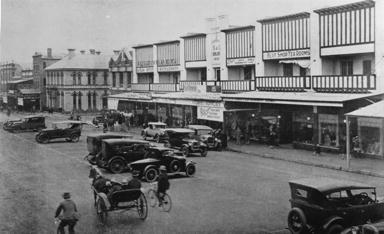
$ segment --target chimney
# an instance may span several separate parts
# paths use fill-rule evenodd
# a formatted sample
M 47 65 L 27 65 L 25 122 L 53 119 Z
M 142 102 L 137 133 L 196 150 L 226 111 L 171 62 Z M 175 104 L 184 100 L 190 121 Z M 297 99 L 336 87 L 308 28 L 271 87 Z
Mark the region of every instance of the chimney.
M 80 50 L 80 52 L 81 54 L 85 54 L 85 50 Z
M 222 15 L 218 16 L 218 25 L 220 29 L 225 29 L 229 27 L 229 20 L 228 15 Z
M 120 51 L 118 50 L 113 50 L 115 56 L 116 55 L 117 56 L 118 55 Z
M 48 58 L 52 58 L 52 49 L 51 48 L 47 48 L 47 56 Z
M 75 49 L 68 49 L 68 54 L 70 59 L 71 58 L 75 56 Z
M 94 55 L 95 53 L 95 49 L 90 49 L 89 52 L 90 50 L 90 54 Z
M 101 51 L 96 51 L 96 54 L 99 55 L 101 54 Z

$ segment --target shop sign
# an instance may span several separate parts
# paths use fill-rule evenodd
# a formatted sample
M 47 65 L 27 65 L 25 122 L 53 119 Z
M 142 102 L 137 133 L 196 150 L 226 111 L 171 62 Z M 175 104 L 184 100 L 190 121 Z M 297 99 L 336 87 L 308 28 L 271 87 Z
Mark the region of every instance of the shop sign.
M 248 65 L 254 65 L 255 63 L 255 58 L 253 57 L 249 57 L 247 58 L 243 58 L 231 59 L 227 59 L 227 66 L 231 66 Z
M 158 67 L 159 66 L 167 66 L 176 65 L 178 64 L 176 59 L 174 58 L 170 59 L 161 59 L 157 60 Z
M 223 115 L 225 108 L 224 109 L 224 104 L 221 102 L 208 102 L 204 101 L 202 102 L 197 102 L 197 118 L 200 119 L 209 120 L 214 121 L 223 122 Z
M 206 93 L 206 87 L 203 85 L 195 85 L 189 84 L 191 85 L 184 85 L 184 92 L 200 93 Z
M 18 105 L 23 106 L 23 98 L 18 98 Z
M 8 99 L 7 96 L 3 96 L 3 101 L 4 103 L 8 103 Z
M 169 72 L 176 71 L 180 71 L 180 66 L 159 66 L 158 68 L 158 72 Z
M 108 103 L 108 109 L 117 110 L 118 102 L 119 100 L 118 99 L 108 98 L 107 101 L 108 99 L 107 103 L 108 101 L 107 105 Z
M 277 59 L 282 59 L 295 58 L 310 57 L 310 50 L 308 49 L 305 49 L 301 50 L 294 50 L 284 51 L 268 52 L 264 52 L 263 54 L 263 58 L 264 60 Z
M 137 73 L 149 73 L 154 71 L 153 67 L 137 67 L 136 70 Z

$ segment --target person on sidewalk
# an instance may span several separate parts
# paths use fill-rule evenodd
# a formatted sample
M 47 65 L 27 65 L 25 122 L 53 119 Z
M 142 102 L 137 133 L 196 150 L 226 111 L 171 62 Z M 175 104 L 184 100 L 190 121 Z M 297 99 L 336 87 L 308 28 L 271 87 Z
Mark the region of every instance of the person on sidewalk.
M 276 128 L 274 124 L 271 124 L 269 128 L 269 146 L 270 148 L 274 148 L 276 145 L 276 136 L 277 138 Z
M 69 234 L 74 234 L 75 232 L 74 228 L 79 218 L 79 216 L 77 212 L 77 208 L 75 202 L 71 200 L 71 198 L 70 193 L 66 192 L 63 195 L 64 201 L 61 202 L 56 210 L 55 217 L 55 219 L 59 219 L 60 223 L 58 227 L 58 233 L 62 234 L 66 234 L 64 229 L 67 225 L 68 227 Z

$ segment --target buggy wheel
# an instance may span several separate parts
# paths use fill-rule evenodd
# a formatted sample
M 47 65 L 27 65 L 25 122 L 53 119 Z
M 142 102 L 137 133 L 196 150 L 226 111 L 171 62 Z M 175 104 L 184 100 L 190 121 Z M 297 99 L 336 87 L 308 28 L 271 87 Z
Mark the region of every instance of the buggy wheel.
M 110 171 L 116 174 L 122 173 L 125 168 L 125 163 L 122 159 L 118 158 L 116 159 L 114 159 L 110 162 L 109 167 Z
M 148 193 L 148 197 L 150 206 L 152 207 L 156 206 L 157 202 L 157 198 L 156 191 L 154 189 L 150 189 Z
M 143 220 L 145 220 L 147 217 L 148 212 L 147 201 L 144 195 L 145 194 L 141 194 L 137 201 L 137 209 L 139 217 Z
M 170 196 L 166 193 L 165 193 L 160 207 L 162 211 L 167 212 L 169 212 L 171 210 L 172 206 L 172 202 Z
M 181 167 L 179 161 L 175 160 L 173 160 L 170 164 L 169 166 L 170 170 L 171 173 L 175 173 L 180 171 Z
M 206 157 L 207 155 L 207 151 L 208 153 L 207 148 L 202 148 L 201 151 L 201 155 L 202 157 Z
M 193 164 L 191 163 L 187 165 L 186 170 L 186 176 L 191 177 L 189 176 L 193 176 L 196 172 L 196 166 Z
M 327 227 L 326 234 L 337 234 L 341 233 L 344 229 L 342 225 L 338 224 L 335 224 L 331 225 L 328 229 Z
M 76 134 L 72 134 L 70 137 L 70 140 L 73 142 L 78 142 L 80 137 L 80 136 Z
M 186 157 L 189 155 L 189 150 L 188 146 L 183 146 L 181 149 L 181 150 Z
M 107 212 L 105 204 L 102 198 L 99 198 L 97 202 L 96 209 L 99 220 L 104 224 L 106 223 L 107 219 Z
M 147 182 L 151 183 L 155 181 L 156 181 L 156 180 L 158 176 L 158 171 L 153 167 L 149 168 L 149 169 L 145 171 L 144 175 Z
M 45 144 L 49 142 L 49 137 L 47 135 L 44 134 L 36 136 L 36 138 L 37 142 Z
M 306 233 L 307 229 L 307 223 L 306 218 L 304 213 L 301 209 L 297 208 L 294 208 L 289 212 L 288 217 L 288 227 L 290 231 L 294 234 L 301 234 Z

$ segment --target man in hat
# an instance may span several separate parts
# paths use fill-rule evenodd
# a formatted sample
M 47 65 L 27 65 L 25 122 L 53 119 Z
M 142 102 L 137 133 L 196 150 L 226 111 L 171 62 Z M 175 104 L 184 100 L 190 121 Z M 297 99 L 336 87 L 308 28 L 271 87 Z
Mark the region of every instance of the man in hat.
M 159 201 L 159 206 L 161 206 L 163 201 L 163 198 L 167 190 L 169 189 L 170 185 L 168 178 L 167 173 L 166 167 L 163 165 L 161 165 L 159 169 L 160 171 L 160 173 L 158 177 L 158 183 L 157 194 Z
M 61 221 L 58 227 L 58 233 L 62 234 L 66 234 L 64 229 L 67 225 L 68 227 L 69 234 L 73 234 L 75 233 L 74 228 L 79 217 L 78 217 L 76 205 L 71 199 L 70 193 L 66 192 L 63 195 L 64 201 L 61 202 L 58 207 L 55 214 L 55 218 L 60 220 Z
M 130 189 L 140 189 L 141 187 L 141 183 L 139 179 L 138 180 L 139 175 L 139 171 L 134 170 L 132 173 L 132 178 L 129 182 L 127 186 L 129 190 Z

